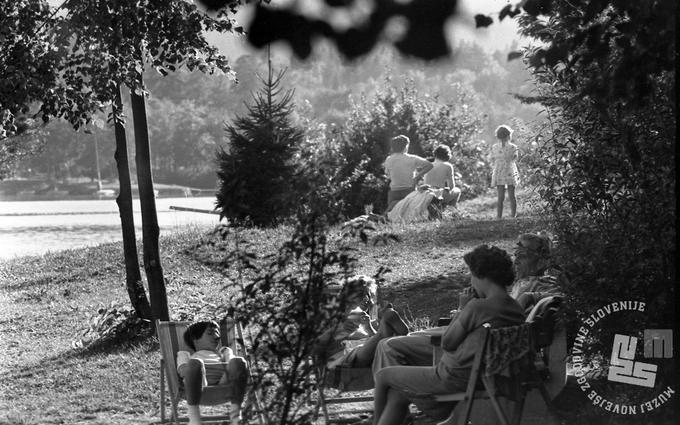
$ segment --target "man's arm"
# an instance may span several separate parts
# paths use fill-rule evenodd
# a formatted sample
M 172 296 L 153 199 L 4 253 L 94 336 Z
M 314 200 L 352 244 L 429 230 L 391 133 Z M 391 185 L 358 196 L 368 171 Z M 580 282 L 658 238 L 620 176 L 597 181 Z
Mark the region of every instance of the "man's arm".
M 433 168 L 433 164 L 430 162 L 422 158 L 418 157 L 417 156 L 418 160 L 416 165 L 419 170 L 419 171 L 414 178 L 414 184 L 418 185 L 417 184 L 423 177 L 423 176 Z
M 455 186 L 455 183 L 453 171 L 453 167 L 449 164 L 447 168 L 447 175 L 446 182 L 448 183 L 448 187 L 452 190 Z

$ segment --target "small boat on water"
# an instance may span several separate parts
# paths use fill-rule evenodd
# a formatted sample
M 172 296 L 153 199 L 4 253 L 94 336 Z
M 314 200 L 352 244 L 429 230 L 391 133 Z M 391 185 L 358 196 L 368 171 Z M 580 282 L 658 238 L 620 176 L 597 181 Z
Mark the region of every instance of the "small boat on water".
M 111 189 L 100 189 L 95 192 L 97 199 L 108 199 L 116 197 L 117 194 L 115 190 Z

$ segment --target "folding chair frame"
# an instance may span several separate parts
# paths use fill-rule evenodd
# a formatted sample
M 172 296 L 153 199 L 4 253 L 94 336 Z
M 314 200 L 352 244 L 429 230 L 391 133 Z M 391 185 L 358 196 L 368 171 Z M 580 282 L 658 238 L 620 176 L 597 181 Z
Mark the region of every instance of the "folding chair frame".
M 161 346 L 160 403 L 161 424 L 172 423 L 178 425 L 183 422 L 188 422 L 188 417 L 179 417 L 178 410 L 179 401 L 183 398 L 183 392 L 180 388 L 180 378 L 176 371 L 176 360 L 177 352 L 183 349 L 188 350 L 182 338 L 183 331 L 193 322 L 176 322 L 155 320 L 156 329 Z M 244 343 L 241 324 L 231 316 L 227 316 L 220 324 L 222 344 L 231 348 L 237 354 L 247 358 L 247 352 Z M 203 422 L 212 422 L 230 420 L 229 412 L 225 415 L 200 416 Z M 259 425 L 264 425 L 263 418 L 259 412 L 260 408 L 256 395 L 248 391 L 248 397 L 256 407 Z M 169 397 L 172 409 L 170 418 L 166 418 L 166 401 Z M 218 391 L 222 386 L 215 385 L 208 387 L 214 391 Z M 172 351 L 172 359 L 169 358 L 171 353 L 163 346 L 169 344 Z M 165 338 L 169 338 L 170 342 L 165 342 Z M 229 399 L 223 402 L 228 403 Z
M 323 413 L 326 425 L 330 423 L 331 417 L 328 407 L 329 404 L 341 404 L 367 402 L 373 402 L 373 395 L 365 396 L 351 395 L 345 396 L 327 397 L 325 392 L 326 388 L 326 381 L 329 370 L 323 366 L 317 366 L 317 390 L 318 396 L 314 414 L 314 420 L 318 419 L 320 409 Z M 374 411 L 372 404 L 371 407 L 339 410 L 333 412 L 334 416 L 347 413 L 361 413 Z M 345 368 L 341 366 L 335 366 L 342 374 L 342 369 L 352 370 L 361 373 L 372 375 L 372 368 Z M 366 390 L 347 390 L 346 392 L 356 392 L 369 390 L 372 388 L 366 388 Z M 343 389 L 334 389 L 341 393 L 345 392 Z
M 485 322 L 483 332 L 481 349 L 477 351 L 474 358 L 469 381 L 465 392 L 441 395 L 434 395 L 434 400 L 443 402 L 462 401 L 466 402 L 463 414 L 460 419 L 460 424 L 467 424 L 471 414 L 473 404 L 476 399 L 487 399 L 491 402 L 493 409 L 502 425 L 519 425 L 527 393 L 530 389 L 537 388 L 550 409 L 551 403 L 542 381 L 533 367 L 535 354 L 533 344 L 526 355 L 527 370 L 515 376 L 511 376 L 510 385 L 505 394 L 500 393 L 497 385 L 495 376 L 487 376 L 484 372 L 484 360 L 491 336 L 491 326 Z M 508 416 L 499 402 L 499 396 L 513 401 L 515 405 L 512 414 L 512 419 L 508 421 Z M 455 425 L 454 409 L 444 421 L 438 423 L 438 425 Z M 534 327 L 532 323 L 525 323 L 519 326 L 529 327 L 529 331 L 533 333 Z M 477 390 L 479 380 L 482 384 L 485 390 Z M 432 341 L 438 345 L 439 341 Z
M 334 397 L 327 397 L 325 391 L 328 388 L 327 381 L 329 370 L 319 359 L 313 359 L 316 366 L 317 401 L 313 417 L 317 421 L 319 414 L 319 409 L 323 412 L 326 425 L 330 423 L 331 417 L 328 407 L 329 404 L 340 404 L 369 402 L 373 402 L 373 395 L 368 396 L 352 395 L 340 396 L 340 394 Z M 381 306 L 381 287 L 377 286 L 376 302 L 369 314 L 373 320 L 378 320 L 378 312 Z M 371 377 L 373 373 L 371 368 L 349 368 L 341 366 L 336 366 L 334 373 L 352 370 L 359 374 L 369 374 Z M 371 407 L 339 410 L 333 412 L 334 416 L 346 413 L 362 413 L 373 412 L 373 407 L 371 403 Z M 353 390 L 346 390 L 343 388 L 333 388 L 340 393 L 352 393 L 371 390 L 373 386 L 369 388 Z

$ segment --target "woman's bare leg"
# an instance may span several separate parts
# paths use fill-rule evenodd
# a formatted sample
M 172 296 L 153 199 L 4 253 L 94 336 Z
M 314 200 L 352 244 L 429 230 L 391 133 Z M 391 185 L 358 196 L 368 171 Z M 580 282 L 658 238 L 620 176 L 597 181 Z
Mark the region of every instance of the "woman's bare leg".
M 362 346 L 356 348 L 354 366 L 357 367 L 371 367 L 375 354 L 376 348 L 380 340 L 394 336 L 405 335 L 408 333 L 408 327 L 396 311 L 391 308 L 387 308 L 383 312 L 377 332 L 366 340 Z
M 377 425 L 401 425 L 408 414 L 410 401 L 400 392 L 392 389 L 389 389 L 387 393 L 387 400 L 379 418 L 377 420 Z M 374 424 L 376 420 L 374 416 Z
M 497 219 L 501 219 L 502 217 L 503 210 L 503 206 L 505 195 L 505 186 L 501 185 L 497 186 L 498 195 L 497 202 Z

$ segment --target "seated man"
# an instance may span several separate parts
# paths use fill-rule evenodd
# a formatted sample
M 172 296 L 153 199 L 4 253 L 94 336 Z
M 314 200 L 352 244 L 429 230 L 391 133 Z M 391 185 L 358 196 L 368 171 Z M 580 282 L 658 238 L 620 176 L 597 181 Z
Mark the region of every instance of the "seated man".
M 551 244 L 549 238 L 542 235 L 528 233 L 520 235 L 515 250 L 515 268 L 516 280 L 510 289 L 510 295 L 518 301 L 528 314 L 536 303 L 543 298 L 553 295 L 559 295 L 561 286 L 566 278 L 559 268 L 551 264 Z
M 342 295 L 346 297 L 347 313 L 345 320 L 335 329 L 328 330 L 319 337 L 315 353 L 326 359 L 328 368 L 340 365 L 359 368 L 364 367 L 371 367 L 378 342 L 383 339 L 408 333 L 407 326 L 395 310 L 389 306 L 382 311 L 381 317 L 378 323 L 371 323 L 370 317 L 367 312 L 371 310 L 376 302 L 377 283 L 372 278 L 361 275 L 349 279 Z
M 215 397 L 227 398 L 231 399 L 230 413 L 231 425 L 240 425 L 241 413 L 241 405 L 243 401 L 248 377 L 247 363 L 244 358 L 235 356 L 230 347 L 221 347 L 221 336 L 218 324 L 213 321 L 202 321 L 191 324 L 184 333 L 183 338 L 187 345 L 194 350 L 193 354 L 186 351 L 177 351 L 177 370 L 179 375 L 184 381 L 188 411 L 190 425 L 198 425 L 202 423 L 200 416 L 200 403 L 210 404 L 218 400 L 211 400 Z M 230 394 L 204 394 L 204 388 L 209 385 L 229 385 L 225 390 Z
M 482 244 L 464 255 L 464 260 L 471 272 L 471 285 L 477 297 L 467 302 L 455 319 L 446 329 L 442 337 L 441 346 L 444 353 L 436 366 L 391 366 L 379 370 L 375 376 L 374 405 L 374 424 L 383 425 L 400 425 L 408 413 L 408 407 L 414 395 L 443 394 L 465 390 L 470 374 L 473 359 L 479 345 L 479 337 L 482 324 L 489 322 L 493 328 L 516 325 L 524 322 L 523 309 L 509 295 L 506 288 L 514 282 L 514 273 L 510 256 L 500 248 Z M 435 419 L 443 418 L 449 413 L 455 403 L 438 403 L 418 397 L 417 405 L 423 411 Z

